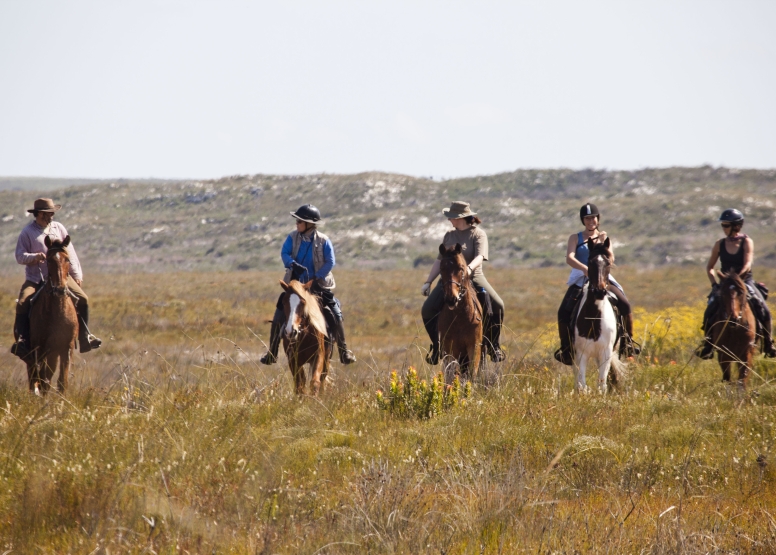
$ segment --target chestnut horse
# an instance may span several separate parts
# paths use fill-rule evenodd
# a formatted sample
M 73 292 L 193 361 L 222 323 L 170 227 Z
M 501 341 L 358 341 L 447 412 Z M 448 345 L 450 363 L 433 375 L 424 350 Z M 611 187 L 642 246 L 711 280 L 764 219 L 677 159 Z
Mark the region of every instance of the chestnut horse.
M 438 328 L 440 336 L 441 357 L 450 356 L 460 365 L 462 373 L 469 373 L 471 377 L 476 377 L 481 363 L 481 353 L 483 333 L 483 313 L 465 262 L 460 243 L 450 248 L 440 245 L 439 250 L 442 257 L 440 263 L 440 278 L 444 291 L 444 306 L 438 317 Z
M 749 371 L 752 367 L 752 362 L 756 338 L 756 323 L 754 315 L 747 300 L 747 289 L 743 281 L 735 272 L 728 274 L 719 274 L 721 279 L 719 288 L 720 294 L 720 307 L 710 323 L 712 342 L 718 352 L 718 360 L 723 373 L 723 381 L 731 381 L 731 367 L 734 362 L 738 365 L 738 385 L 745 387 Z
M 280 284 L 286 293 L 283 297 L 283 303 L 286 322 L 282 332 L 283 344 L 294 381 L 297 394 L 304 394 L 306 383 L 304 364 L 310 364 L 310 386 L 312 395 L 316 395 L 323 389 L 328 372 L 332 346 L 328 340 L 325 320 L 317 297 L 309 291 L 314 281 L 303 284 L 296 280 L 292 280 L 287 284 L 281 280 Z
M 625 366 L 614 354 L 617 337 L 617 319 L 607 293 L 611 263 L 610 241 L 608 237 L 602 244 L 588 239 L 587 245 L 589 250 L 588 269 L 588 282 L 583 293 L 578 314 L 574 323 L 575 337 L 575 357 L 577 365 L 575 388 L 578 392 L 587 390 L 585 376 L 588 362 L 592 357 L 598 360 L 598 387 L 602 394 L 606 392 L 607 384 L 617 385 L 620 378 L 624 376 Z
M 67 287 L 67 280 L 70 269 L 70 261 L 66 249 L 70 242 L 69 234 L 63 241 L 53 240 L 47 235 L 43 241 L 48 249 L 46 257 L 48 279 L 36 296 L 30 312 L 30 353 L 26 358 L 30 391 L 36 392 L 40 391 L 44 394 L 49 390 L 54 373 L 59 361 L 58 391 L 63 392 L 67 386 L 72 354 L 78 332 L 78 320 L 72 295 Z

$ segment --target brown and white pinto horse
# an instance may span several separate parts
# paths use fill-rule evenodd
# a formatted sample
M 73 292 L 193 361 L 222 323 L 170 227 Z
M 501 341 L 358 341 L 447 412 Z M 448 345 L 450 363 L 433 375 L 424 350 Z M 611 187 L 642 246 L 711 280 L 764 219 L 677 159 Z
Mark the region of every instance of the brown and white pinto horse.
M 53 376 L 59 362 L 58 390 L 63 393 L 67 386 L 72 354 L 78 330 L 78 322 L 75 306 L 67 285 L 70 263 L 66 248 L 71 243 L 69 234 L 63 241 L 53 240 L 47 235 L 44 240 L 47 250 L 46 260 L 48 272 L 48 279 L 37 295 L 30 312 L 30 353 L 26 358 L 30 391 L 45 393 L 49 390 Z
M 719 274 L 721 279 L 719 287 L 720 295 L 720 306 L 710 325 L 712 342 L 718 353 L 718 360 L 723 373 L 723 381 L 731 381 L 731 367 L 733 363 L 737 363 L 738 369 L 738 383 L 741 387 L 745 387 L 749 372 L 752 367 L 752 362 L 756 337 L 756 323 L 754 315 L 747 300 L 747 288 L 743 281 L 736 273 L 732 272 L 728 274 Z
M 292 280 L 287 284 L 281 280 L 280 284 L 286 293 L 283 297 L 283 303 L 286 323 L 282 331 L 283 344 L 294 381 L 296 394 L 304 394 L 306 383 L 304 364 L 310 364 L 310 387 L 312 395 L 316 395 L 323 389 L 328 372 L 332 345 L 327 339 L 326 323 L 317 297 L 309 291 L 314 281 L 303 284 L 296 280 Z
M 587 245 L 589 250 L 588 269 L 588 281 L 581 300 L 578 314 L 574 323 L 575 337 L 575 357 L 577 364 L 575 387 L 577 391 L 587 391 L 585 376 L 588 362 L 591 358 L 598 359 L 598 388 L 602 393 L 606 393 L 607 383 L 616 385 L 625 372 L 625 366 L 614 354 L 617 337 L 617 324 L 616 317 L 607 292 L 611 262 L 610 241 L 608 237 L 602 244 L 588 239 Z
M 462 247 L 457 243 L 454 247 L 446 248 L 443 244 L 438 248 L 442 258 L 440 262 L 440 278 L 444 291 L 444 306 L 438 317 L 438 325 L 442 358 L 450 355 L 460 366 L 462 373 L 468 373 L 473 379 L 477 375 L 481 361 L 481 354 L 483 331 L 483 320 L 482 311 L 462 253 Z

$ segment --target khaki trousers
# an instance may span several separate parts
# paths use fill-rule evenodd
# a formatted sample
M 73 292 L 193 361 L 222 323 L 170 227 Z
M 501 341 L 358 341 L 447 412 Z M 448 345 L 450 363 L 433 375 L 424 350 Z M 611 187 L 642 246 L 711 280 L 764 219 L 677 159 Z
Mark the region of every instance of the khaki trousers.
M 30 307 L 30 297 L 32 297 L 39 285 L 30 281 L 25 281 L 21 288 L 18 299 L 16 309 L 17 314 L 28 314 Z M 67 279 L 67 286 L 78 299 L 77 309 L 79 313 L 88 305 L 88 298 L 82 289 L 70 275 Z

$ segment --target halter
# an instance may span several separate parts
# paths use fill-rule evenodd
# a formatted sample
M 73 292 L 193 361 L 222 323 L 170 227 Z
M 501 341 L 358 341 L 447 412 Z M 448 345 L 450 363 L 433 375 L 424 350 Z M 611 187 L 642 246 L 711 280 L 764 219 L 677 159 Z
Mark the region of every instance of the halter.
M 52 292 L 55 296 L 74 296 L 74 295 L 67 286 L 67 282 L 65 280 L 65 285 L 55 286 L 52 283 L 50 278 L 46 284 L 49 285 Z M 55 254 L 59 253 L 63 253 L 69 264 L 69 256 L 68 256 L 65 248 L 59 247 L 55 247 L 53 248 L 49 248 L 47 252 L 47 262 L 48 260 L 48 255 L 52 253 Z
M 463 283 L 460 283 L 454 280 L 450 280 L 443 282 L 443 286 L 447 284 L 453 284 L 459 286 L 459 292 L 456 298 L 456 302 L 460 302 L 466 294 L 468 287 L 465 287 Z

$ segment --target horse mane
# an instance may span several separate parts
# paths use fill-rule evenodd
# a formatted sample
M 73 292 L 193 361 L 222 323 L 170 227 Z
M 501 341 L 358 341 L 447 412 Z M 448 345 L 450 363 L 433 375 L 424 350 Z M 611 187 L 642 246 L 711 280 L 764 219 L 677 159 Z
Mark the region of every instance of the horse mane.
M 293 280 L 288 284 L 289 288 L 288 292 L 296 294 L 305 301 L 303 304 L 303 314 L 308 320 L 313 328 L 324 336 L 327 335 L 325 319 L 317 298 L 305 288 L 299 281 Z

